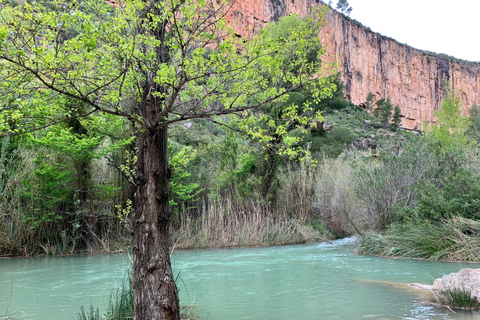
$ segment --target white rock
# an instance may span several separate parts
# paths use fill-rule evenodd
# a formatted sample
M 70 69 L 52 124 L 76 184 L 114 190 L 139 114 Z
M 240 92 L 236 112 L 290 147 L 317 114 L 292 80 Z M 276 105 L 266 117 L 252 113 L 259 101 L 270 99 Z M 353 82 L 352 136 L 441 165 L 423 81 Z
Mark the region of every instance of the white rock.
M 428 290 L 435 290 L 440 292 L 448 290 L 463 290 L 470 291 L 472 298 L 476 298 L 480 303 L 480 269 L 464 268 L 457 273 L 453 273 L 446 275 L 441 278 L 435 280 L 432 286 L 415 283 L 408 285 L 417 289 Z

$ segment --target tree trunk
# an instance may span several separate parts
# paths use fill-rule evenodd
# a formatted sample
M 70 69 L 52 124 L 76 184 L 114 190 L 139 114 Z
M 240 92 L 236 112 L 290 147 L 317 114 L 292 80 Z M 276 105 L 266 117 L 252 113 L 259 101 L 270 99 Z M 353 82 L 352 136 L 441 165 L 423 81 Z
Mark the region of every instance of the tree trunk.
M 260 188 L 261 190 L 261 195 L 263 199 L 272 204 L 274 204 L 276 200 L 276 195 L 275 190 L 272 190 L 272 187 L 275 181 L 279 164 L 279 156 L 275 153 L 269 149 L 265 149 L 263 160 L 262 176 L 262 180 Z
M 167 135 L 167 127 L 143 132 L 139 139 L 138 157 L 136 171 L 135 213 L 132 220 L 133 234 L 133 272 L 132 281 L 134 293 L 134 320 L 180 320 L 180 315 L 178 293 L 171 266 L 168 243 L 171 212 L 168 200 L 170 171 L 168 164 Z

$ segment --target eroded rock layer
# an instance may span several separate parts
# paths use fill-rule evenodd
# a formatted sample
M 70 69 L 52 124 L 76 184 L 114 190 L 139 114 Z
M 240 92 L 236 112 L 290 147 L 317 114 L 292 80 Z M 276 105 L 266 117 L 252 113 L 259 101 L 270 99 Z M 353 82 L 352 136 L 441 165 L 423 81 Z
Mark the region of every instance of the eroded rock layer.
M 478 80 L 480 73 L 480 64 L 457 60 L 453 58 L 422 51 L 375 33 L 356 22 L 338 13 L 334 10 L 330 10 L 327 15 L 327 24 L 320 36 L 323 43 L 327 45 L 327 59 L 338 59 L 345 84 L 345 97 L 355 104 L 362 104 L 369 92 L 375 93 L 376 100 L 388 96 L 394 105 L 399 105 L 402 111 L 402 127 L 410 129 L 420 128 L 424 121 L 435 122 L 434 111 L 439 108 L 444 98 L 444 84 L 446 80 L 450 81 L 454 89 L 459 95 L 464 106 L 464 115 L 473 104 L 480 104 L 480 84 Z M 313 6 L 322 5 L 318 0 L 237 0 L 226 18 L 237 34 L 248 38 L 259 30 L 267 23 L 287 14 L 296 13 L 303 16 L 309 14 Z

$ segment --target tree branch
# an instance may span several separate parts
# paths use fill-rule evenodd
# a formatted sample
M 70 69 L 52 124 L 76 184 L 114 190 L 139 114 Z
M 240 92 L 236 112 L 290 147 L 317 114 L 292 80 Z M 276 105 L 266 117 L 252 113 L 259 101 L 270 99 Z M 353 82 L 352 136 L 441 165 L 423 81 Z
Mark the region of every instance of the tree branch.
M 76 100 L 81 101 L 93 107 L 97 111 L 109 114 L 123 117 L 135 122 L 141 127 L 146 130 L 147 126 L 141 121 L 135 117 L 130 114 L 123 112 L 117 111 L 113 111 L 102 107 L 91 100 L 87 98 L 88 97 L 80 94 L 82 94 L 77 88 L 76 91 L 81 95 L 77 95 L 57 87 L 51 83 L 48 82 L 45 78 L 40 75 L 38 71 L 34 69 L 27 66 L 26 64 L 18 62 L 4 55 L 0 55 L 0 60 L 4 60 L 13 64 L 23 69 L 31 74 L 43 84 L 47 88 L 53 91 Z

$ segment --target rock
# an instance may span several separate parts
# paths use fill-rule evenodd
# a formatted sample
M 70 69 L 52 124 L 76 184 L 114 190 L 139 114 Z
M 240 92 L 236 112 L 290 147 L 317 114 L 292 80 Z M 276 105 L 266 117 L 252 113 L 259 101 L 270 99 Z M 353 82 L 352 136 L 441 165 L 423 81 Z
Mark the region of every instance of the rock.
M 440 291 L 453 290 L 457 289 L 466 290 L 474 293 L 474 295 L 478 297 L 478 293 L 480 290 L 480 269 L 463 268 L 457 273 L 453 273 L 446 275 L 441 278 L 434 281 L 433 287 Z
M 366 146 L 366 140 L 362 138 L 358 139 L 357 139 L 352 142 L 352 146 L 358 150 L 364 149 Z
M 191 122 L 186 122 L 188 123 L 182 123 L 183 126 L 188 129 L 191 129 L 193 125 Z
M 344 92 L 346 99 L 358 105 L 364 103 L 369 92 L 373 92 L 376 99 L 389 97 L 393 105 L 398 105 L 401 109 L 401 114 L 405 116 L 401 126 L 408 129 L 421 129 L 424 121 L 431 122 L 435 121 L 435 113 L 444 99 L 443 87 L 446 80 L 451 81 L 453 87 L 458 94 L 464 107 L 463 114 L 467 115 L 468 109 L 475 104 L 480 104 L 480 64 L 461 60 L 416 49 L 374 32 L 357 22 L 333 10 L 329 10 L 326 17 L 327 24 L 321 32 L 322 43 L 327 44 L 327 59 L 331 61 L 338 57 L 339 64 L 342 68 L 341 73 L 345 86 Z M 239 0 L 234 3 L 225 18 L 236 34 L 249 39 L 261 29 L 267 22 L 277 20 L 280 16 L 294 13 L 305 16 L 311 13 L 312 7 L 321 5 L 321 1 L 301 0 L 292 1 L 276 0 Z
M 425 285 L 417 283 L 409 284 L 409 286 L 415 288 L 423 290 L 433 290 L 441 292 L 445 291 L 462 290 L 470 291 L 472 298 L 476 298 L 480 303 L 480 269 L 463 268 L 457 273 L 453 273 L 446 275 L 441 278 L 435 280 L 433 285 Z
M 374 140 L 370 139 L 367 139 L 367 147 L 372 150 L 376 150 L 377 148 L 377 144 Z
M 329 125 L 324 123 L 323 125 L 323 129 L 326 131 L 330 131 L 333 127 L 333 125 Z
M 354 147 L 358 150 L 366 149 L 375 150 L 377 149 L 377 145 L 375 141 L 371 139 L 365 138 L 361 138 L 354 140 L 352 143 L 353 147 Z

